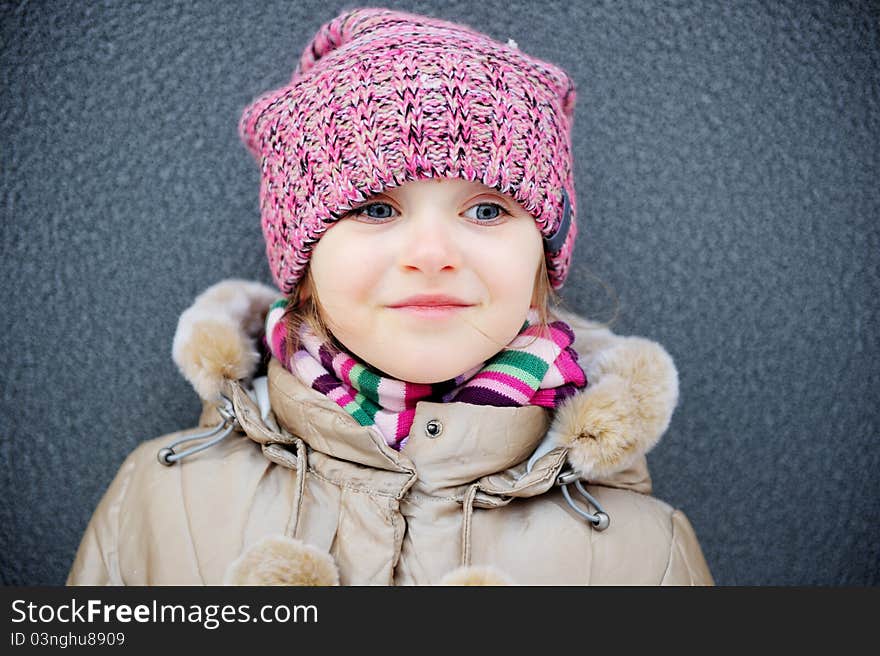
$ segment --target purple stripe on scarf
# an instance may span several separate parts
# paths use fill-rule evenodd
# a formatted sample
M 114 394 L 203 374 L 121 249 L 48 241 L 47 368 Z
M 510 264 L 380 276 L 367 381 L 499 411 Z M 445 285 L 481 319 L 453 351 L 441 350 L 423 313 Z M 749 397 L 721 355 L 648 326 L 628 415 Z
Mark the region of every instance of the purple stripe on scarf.
M 333 371 L 332 362 L 334 357 L 334 353 L 331 350 L 327 344 L 322 344 L 319 348 L 319 356 L 321 364 L 326 371 Z
M 499 407 L 507 407 L 519 405 L 510 397 L 488 389 L 476 386 L 463 388 L 459 394 L 455 397 L 455 402 L 462 402 L 477 405 L 487 405 Z
M 338 387 L 340 387 L 340 382 L 335 376 L 328 374 L 323 374 L 314 380 L 312 384 L 312 388 L 324 394 L 329 394 L 329 392 Z

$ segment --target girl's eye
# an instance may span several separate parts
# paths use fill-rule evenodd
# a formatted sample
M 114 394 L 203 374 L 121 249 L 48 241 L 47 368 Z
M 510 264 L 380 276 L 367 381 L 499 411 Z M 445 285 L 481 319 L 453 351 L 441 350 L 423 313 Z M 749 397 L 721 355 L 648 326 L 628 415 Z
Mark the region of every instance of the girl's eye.
M 477 204 L 468 209 L 466 215 L 478 222 L 491 225 L 497 223 L 502 216 L 510 214 L 499 204 L 486 202 Z M 367 219 L 374 222 L 383 222 L 391 218 L 395 210 L 390 204 L 383 202 L 373 202 L 354 209 L 346 214 Z M 476 210 L 476 214 L 470 214 L 471 210 Z
M 476 216 L 467 215 L 481 223 L 492 223 L 504 215 L 510 215 L 500 204 L 485 202 L 487 203 L 479 203 L 469 208 L 468 212 L 476 208 Z
M 358 216 L 380 221 L 391 218 L 391 214 L 394 210 L 392 206 L 387 203 L 381 202 L 374 202 L 354 209 L 347 213 L 347 215 Z M 374 213 L 372 210 L 376 210 Z

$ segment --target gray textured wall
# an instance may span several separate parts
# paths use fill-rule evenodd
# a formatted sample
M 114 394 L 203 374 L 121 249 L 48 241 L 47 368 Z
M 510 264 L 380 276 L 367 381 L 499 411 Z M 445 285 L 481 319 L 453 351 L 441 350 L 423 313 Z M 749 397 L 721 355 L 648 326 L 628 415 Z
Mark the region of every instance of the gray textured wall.
M 657 496 L 685 509 L 696 528 L 712 571 L 720 584 L 877 584 L 880 580 L 878 381 L 880 49 L 876 2 L 589 2 L 447 2 L 385 4 L 464 22 L 569 69 L 579 86 L 575 141 L 581 235 L 565 296 L 572 308 L 608 320 L 615 305 L 598 278 L 621 300 L 616 332 L 649 336 L 666 345 L 680 368 L 682 399 L 667 436 L 649 457 Z M 2 126 L 0 347 L 4 364 L 0 405 L 0 575 L 4 584 L 62 584 L 89 515 L 126 454 L 142 440 L 195 424 L 200 404 L 172 364 L 169 350 L 177 317 L 200 290 L 229 275 L 270 281 L 258 222 L 258 169 L 235 136 L 239 112 L 252 97 L 287 80 L 302 48 L 318 26 L 352 3 L 304 2 L 100 2 L 0 3 Z

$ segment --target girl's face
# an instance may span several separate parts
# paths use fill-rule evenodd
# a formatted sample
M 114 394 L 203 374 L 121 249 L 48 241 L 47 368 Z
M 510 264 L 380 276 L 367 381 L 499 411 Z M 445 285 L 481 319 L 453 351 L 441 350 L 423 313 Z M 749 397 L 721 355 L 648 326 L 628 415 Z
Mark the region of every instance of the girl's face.
M 454 378 L 492 357 L 517 335 L 533 302 L 536 276 L 544 254 L 541 234 L 533 217 L 512 198 L 477 182 L 445 178 L 411 181 L 370 198 L 328 229 L 316 244 L 310 261 L 311 273 L 321 305 L 322 318 L 339 342 L 358 358 L 391 377 L 415 383 L 434 383 Z M 445 295 L 463 305 L 426 308 L 415 295 Z M 311 294 L 306 282 L 302 295 Z

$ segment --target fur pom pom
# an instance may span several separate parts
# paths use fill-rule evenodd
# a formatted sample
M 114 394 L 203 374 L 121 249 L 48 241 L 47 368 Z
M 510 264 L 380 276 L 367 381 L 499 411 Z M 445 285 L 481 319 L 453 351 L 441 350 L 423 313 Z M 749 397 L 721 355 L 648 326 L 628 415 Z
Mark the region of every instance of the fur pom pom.
M 226 585 L 248 586 L 253 585 L 296 586 L 339 586 L 339 574 L 333 558 L 327 553 L 296 539 L 278 535 L 265 538 L 252 546 L 240 557 L 230 565 L 225 581 Z
M 445 586 L 499 586 L 514 585 L 508 576 L 496 568 L 489 566 L 462 566 L 446 574 L 438 585 Z

